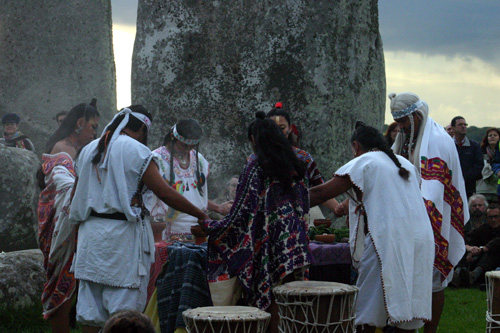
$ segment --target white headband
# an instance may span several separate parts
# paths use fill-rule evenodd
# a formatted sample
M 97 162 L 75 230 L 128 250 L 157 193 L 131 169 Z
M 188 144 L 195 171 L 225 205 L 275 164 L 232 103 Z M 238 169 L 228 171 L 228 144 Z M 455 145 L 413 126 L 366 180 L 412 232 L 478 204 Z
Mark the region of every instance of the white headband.
M 134 112 L 128 108 L 124 108 L 119 112 L 117 113 L 111 121 L 104 129 L 101 135 L 101 137 L 106 134 L 109 126 L 120 116 L 124 115 L 123 119 L 117 127 L 114 132 L 108 144 L 106 149 L 110 150 L 114 142 L 118 137 L 123 128 L 128 124 L 130 114 L 145 124 L 149 132 L 152 123 L 150 119 L 145 115 L 141 113 Z M 107 165 L 109 161 L 109 153 L 106 153 L 104 160 L 100 168 L 107 169 Z

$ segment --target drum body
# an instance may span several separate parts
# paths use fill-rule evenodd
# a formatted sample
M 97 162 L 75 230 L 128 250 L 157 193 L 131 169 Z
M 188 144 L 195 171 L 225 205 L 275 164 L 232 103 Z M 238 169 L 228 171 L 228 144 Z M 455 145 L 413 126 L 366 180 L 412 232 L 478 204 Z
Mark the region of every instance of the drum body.
M 280 332 L 285 333 L 293 332 L 296 333 L 305 332 L 309 333 L 354 332 L 355 306 L 358 288 L 354 286 L 333 282 L 311 281 L 295 281 L 274 288 L 273 291 L 280 315 Z
M 237 332 L 246 333 L 265 333 L 270 320 L 271 315 L 264 311 L 254 307 L 240 306 L 213 306 L 209 307 L 203 307 L 187 310 L 183 312 L 183 316 L 187 331 L 190 333 L 233 333 Z
M 500 332 L 500 271 L 491 271 L 485 273 L 487 292 L 487 311 L 486 316 L 487 332 Z

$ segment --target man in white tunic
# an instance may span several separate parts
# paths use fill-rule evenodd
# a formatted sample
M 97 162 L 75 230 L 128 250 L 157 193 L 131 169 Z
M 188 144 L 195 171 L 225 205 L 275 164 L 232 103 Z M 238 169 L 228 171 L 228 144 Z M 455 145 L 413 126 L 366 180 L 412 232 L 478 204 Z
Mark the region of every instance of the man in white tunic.
M 206 219 L 206 215 L 169 186 L 162 178 L 155 163 L 150 163 L 153 158 L 151 151 L 146 146 L 148 131 L 151 125 L 151 116 L 143 106 L 135 105 L 120 111 L 104 130 L 101 138 L 93 141 L 81 150 L 77 163 L 78 182 L 70 211 L 70 218 L 75 224 L 80 222 L 77 249 L 73 265 L 75 278 L 79 280 L 79 287 L 77 307 L 77 318 L 87 332 L 97 332 L 111 315 L 119 311 L 129 309 L 143 311 L 146 300 L 146 291 L 151 263 L 154 259 L 154 241 L 150 225 L 142 201 L 142 195 L 148 188 L 169 205 L 200 219 Z
M 381 133 L 372 127 L 358 124 L 351 140 L 353 152 L 356 157 L 337 171 L 329 182 L 310 189 L 311 205 L 315 205 L 345 192 L 349 195 L 350 244 L 353 261 L 358 267 L 359 276 L 356 284 L 359 289 L 356 307 L 356 322 L 358 332 L 375 332 L 375 327 L 396 326 L 397 331 L 403 332 L 418 329 L 424 325 L 423 320 L 429 320 L 431 316 L 431 282 L 434 253 L 432 229 L 429 223 L 424 203 L 420 192 L 418 174 L 414 166 L 402 157 L 396 157 L 390 149 Z
M 435 257 L 433 277 L 433 305 L 432 320 L 425 324 L 425 333 L 431 333 L 436 332 L 444 304 L 444 290 L 453 277 L 453 269 L 458 263 L 465 252 L 464 226 L 469 217 L 465 184 L 462 173 L 459 157 L 453 140 L 445 130 L 428 116 L 429 110 L 427 103 L 414 94 L 408 92 L 397 95 L 392 93 L 388 96 L 391 100 L 391 112 L 401 131 L 396 138 L 392 148 L 394 152 L 408 159 L 419 171 L 421 178 L 421 190 L 434 234 L 435 242 Z

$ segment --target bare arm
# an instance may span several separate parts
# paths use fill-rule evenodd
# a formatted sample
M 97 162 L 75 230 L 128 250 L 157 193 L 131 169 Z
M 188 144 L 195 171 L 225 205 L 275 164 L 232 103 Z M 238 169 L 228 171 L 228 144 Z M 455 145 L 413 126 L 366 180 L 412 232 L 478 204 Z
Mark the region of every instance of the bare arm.
M 210 200 L 208 200 L 208 204 L 207 206 L 208 210 L 218 213 L 222 215 L 227 215 L 232 207 L 233 201 L 228 201 L 223 203 L 219 205 Z
M 312 207 L 322 203 L 339 195 L 345 192 L 350 189 L 353 185 L 348 177 L 340 177 L 336 176 L 324 184 L 323 184 L 310 188 L 310 206 Z
M 150 163 L 143 175 L 142 180 L 147 187 L 152 190 L 154 194 L 169 206 L 176 210 L 178 210 L 203 220 L 205 219 L 209 219 L 207 215 L 167 184 L 167 183 L 161 176 L 155 163 Z
M 332 198 L 322 203 L 321 205 L 329 209 L 333 212 L 335 213 L 336 208 L 339 204 L 336 199 Z

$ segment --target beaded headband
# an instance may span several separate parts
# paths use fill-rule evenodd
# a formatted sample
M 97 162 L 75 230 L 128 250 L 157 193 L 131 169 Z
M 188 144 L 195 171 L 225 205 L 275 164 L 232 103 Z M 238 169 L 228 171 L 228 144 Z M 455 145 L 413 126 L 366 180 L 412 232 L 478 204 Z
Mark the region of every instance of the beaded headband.
M 402 110 L 398 111 L 391 111 L 391 113 L 394 119 L 399 119 L 409 115 L 421 107 L 425 105 L 425 102 L 421 100 L 418 100 L 417 102 Z
M 195 145 L 199 143 L 201 141 L 198 139 L 188 139 L 179 134 L 176 128 L 176 125 L 174 125 L 173 128 L 173 132 L 174 138 L 175 138 L 185 144 L 191 145 Z

